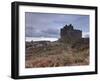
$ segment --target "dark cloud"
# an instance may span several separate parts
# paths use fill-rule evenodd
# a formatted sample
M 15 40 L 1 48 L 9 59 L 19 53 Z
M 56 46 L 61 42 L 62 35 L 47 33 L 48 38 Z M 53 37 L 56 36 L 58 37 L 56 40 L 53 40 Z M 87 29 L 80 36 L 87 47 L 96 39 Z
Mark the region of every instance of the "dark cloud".
M 33 37 L 31 36 L 38 37 L 59 37 L 59 30 L 57 29 L 42 29 L 40 30 L 36 28 L 36 29 L 32 27 L 28 27 L 27 29 L 26 27 L 26 37 Z

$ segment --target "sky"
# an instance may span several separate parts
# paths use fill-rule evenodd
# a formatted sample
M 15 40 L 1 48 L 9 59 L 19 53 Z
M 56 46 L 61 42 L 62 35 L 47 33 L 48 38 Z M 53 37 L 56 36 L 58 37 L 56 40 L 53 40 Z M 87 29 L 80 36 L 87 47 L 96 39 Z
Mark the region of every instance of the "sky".
M 25 36 L 28 37 L 43 37 L 47 38 L 45 37 L 52 38 L 59 38 L 60 36 L 60 29 L 63 28 L 67 23 L 67 25 L 72 24 L 74 27 L 74 29 L 82 30 L 82 36 L 85 37 L 89 37 L 89 15 L 82 15 L 76 14 L 78 15 L 72 14 L 64 14 L 48 13 L 39 13 L 29 12 L 25 12 Z

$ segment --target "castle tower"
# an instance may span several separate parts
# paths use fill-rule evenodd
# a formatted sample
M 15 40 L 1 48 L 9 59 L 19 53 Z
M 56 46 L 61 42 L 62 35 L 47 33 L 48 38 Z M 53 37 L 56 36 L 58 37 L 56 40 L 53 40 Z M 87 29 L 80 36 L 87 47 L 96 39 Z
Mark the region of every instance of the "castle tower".
M 60 37 L 61 41 L 65 41 L 70 42 L 76 41 L 82 38 L 82 31 L 80 30 L 75 30 L 73 26 L 72 25 L 71 23 L 70 25 L 66 25 L 60 30 L 60 34 L 61 38 Z

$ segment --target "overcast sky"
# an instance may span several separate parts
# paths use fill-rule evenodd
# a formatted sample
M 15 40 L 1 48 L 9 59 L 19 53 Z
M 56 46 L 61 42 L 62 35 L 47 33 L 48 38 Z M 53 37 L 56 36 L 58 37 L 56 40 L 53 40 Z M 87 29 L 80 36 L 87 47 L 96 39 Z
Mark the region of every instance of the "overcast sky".
M 82 15 L 66 14 L 55 14 L 51 13 L 53 14 L 49 13 L 37 13 L 29 12 L 25 12 L 25 29 L 26 27 L 25 33 L 26 37 L 44 37 L 59 38 L 60 36 L 60 29 L 63 28 L 64 25 L 69 24 L 67 25 L 71 24 L 75 27 L 73 28 L 76 29 L 82 30 L 84 37 L 85 35 L 88 36 L 89 34 L 89 16 L 87 15 Z

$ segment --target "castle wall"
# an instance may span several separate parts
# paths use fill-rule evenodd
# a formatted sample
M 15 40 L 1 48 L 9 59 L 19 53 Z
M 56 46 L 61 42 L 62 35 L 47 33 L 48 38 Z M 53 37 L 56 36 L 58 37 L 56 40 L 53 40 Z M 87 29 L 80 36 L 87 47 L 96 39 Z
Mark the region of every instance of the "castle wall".
M 70 41 L 77 41 L 77 40 L 82 38 L 82 31 L 73 29 L 72 25 L 71 28 L 68 26 L 63 28 L 62 28 L 60 32 L 61 38 L 61 40 Z

